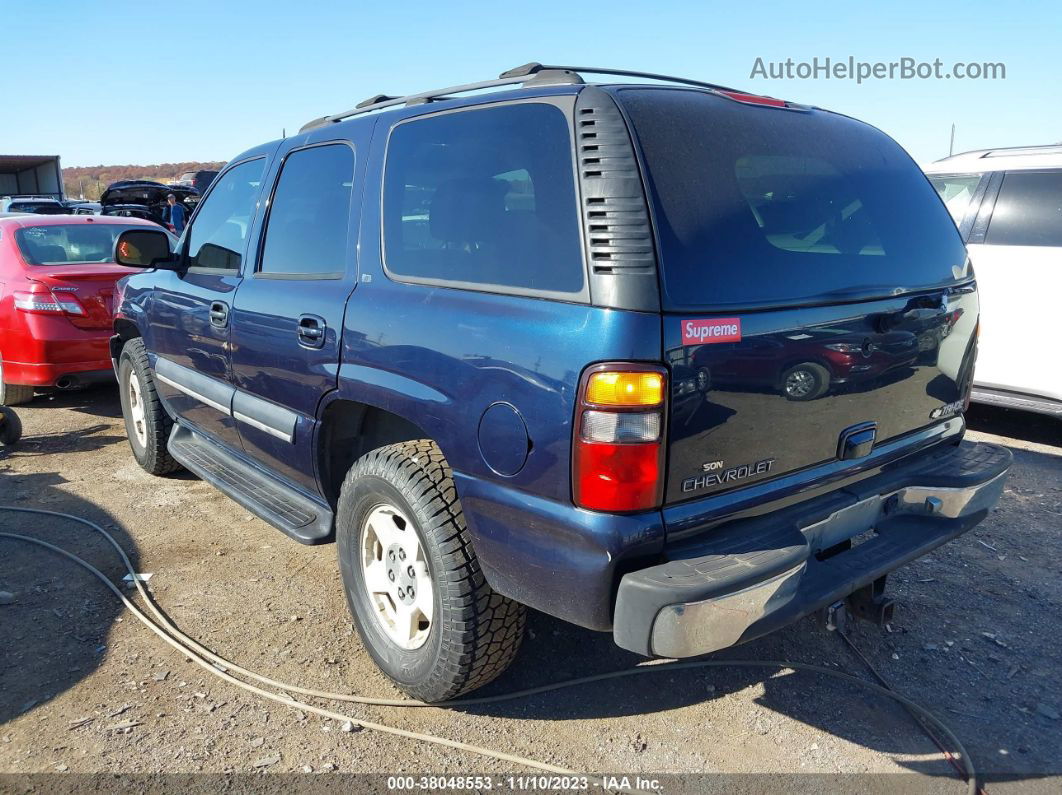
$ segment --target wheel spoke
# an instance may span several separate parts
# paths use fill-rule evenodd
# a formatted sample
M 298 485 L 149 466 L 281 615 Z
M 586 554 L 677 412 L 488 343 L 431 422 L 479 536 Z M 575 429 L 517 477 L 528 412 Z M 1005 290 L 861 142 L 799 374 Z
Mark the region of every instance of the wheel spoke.
M 388 593 L 391 585 L 387 576 L 385 564 L 381 561 L 374 561 L 363 568 L 365 583 L 367 588 L 371 594 L 383 594 Z
M 397 633 L 400 638 L 407 643 L 412 642 L 420 631 L 421 612 L 413 606 L 399 604 L 396 617 Z
M 399 531 L 394 522 L 393 514 L 377 511 L 372 514 L 368 521 L 369 529 L 375 536 L 380 545 L 386 550 L 391 545 L 399 541 L 398 535 Z
M 418 570 L 418 587 L 412 607 L 414 611 L 422 615 L 425 620 L 430 623 L 433 616 L 433 609 L 434 603 L 432 590 L 427 579 L 426 569 L 422 576 Z

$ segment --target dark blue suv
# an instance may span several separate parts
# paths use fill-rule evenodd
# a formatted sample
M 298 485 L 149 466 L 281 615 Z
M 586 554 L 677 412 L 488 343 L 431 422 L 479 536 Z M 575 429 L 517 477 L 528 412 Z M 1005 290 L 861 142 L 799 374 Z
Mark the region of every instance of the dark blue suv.
M 367 650 L 390 677 L 416 698 L 438 702 L 483 685 L 506 669 L 520 644 L 527 606 L 612 636 L 621 647 L 646 655 L 692 657 L 748 640 L 846 598 L 860 615 L 882 620 L 891 605 L 882 592 L 887 573 L 964 532 L 986 516 L 1003 488 L 1010 452 L 962 441 L 977 341 L 978 295 L 963 243 L 937 194 L 905 152 L 882 132 L 842 115 L 695 81 L 658 77 L 655 83 L 587 84 L 580 74 L 633 74 L 528 64 L 487 82 L 402 97 L 373 97 L 354 110 L 310 122 L 296 136 L 250 149 L 230 162 L 207 191 L 173 253 L 163 231 L 129 230 L 116 243 L 117 262 L 149 268 L 122 281 L 112 346 L 132 453 L 151 474 L 190 469 L 299 543 L 336 542 L 349 605 Z

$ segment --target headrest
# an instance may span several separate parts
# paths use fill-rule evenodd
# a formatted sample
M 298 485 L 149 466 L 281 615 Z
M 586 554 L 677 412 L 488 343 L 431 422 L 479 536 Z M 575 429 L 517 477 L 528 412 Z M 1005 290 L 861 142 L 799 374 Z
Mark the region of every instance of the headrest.
M 509 187 L 506 182 L 487 177 L 483 178 L 463 177 L 442 182 L 432 197 L 429 222 L 432 237 L 443 242 L 468 244 L 495 240 L 501 233 L 500 225 L 504 222 L 505 210 L 504 197 Z
M 54 244 L 40 244 L 32 246 L 33 255 L 38 264 L 44 264 L 64 262 L 69 259 L 66 251 L 62 246 Z

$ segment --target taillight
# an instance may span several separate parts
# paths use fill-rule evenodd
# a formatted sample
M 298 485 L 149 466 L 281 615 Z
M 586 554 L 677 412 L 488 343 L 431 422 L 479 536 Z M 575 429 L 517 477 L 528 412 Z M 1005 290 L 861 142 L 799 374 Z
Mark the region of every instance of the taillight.
M 664 368 L 632 363 L 610 363 L 592 366 L 584 374 L 580 384 L 573 447 L 573 498 L 578 506 L 594 511 L 623 512 L 650 510 L 661 505 L 663 486 L 665 415 L 667 377 Z
M 43 286 L 33 285 L 30 292 L 13 292 L 13 299 L 15 308 L 25 312 L 54 314 L 85 315 L 85 310 L 76 297 L 68 292 L 52 291 Z

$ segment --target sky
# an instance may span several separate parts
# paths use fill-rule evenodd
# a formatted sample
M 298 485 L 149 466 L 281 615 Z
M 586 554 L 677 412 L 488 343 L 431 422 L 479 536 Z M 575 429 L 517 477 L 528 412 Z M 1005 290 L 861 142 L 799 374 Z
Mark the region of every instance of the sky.
M 1062 4 L 1055 0 L 937 0 L 819 0 L 815 2 L 642 0 L 586 3 L 541 1 L 514 3 L 455 0 L 384 2 L 291 2 L 229 0 L 22 2 L 0 0 L 3 27 L 4 98 L 0 102 L 0 154 L 59 154 L 64 166 L 227 160 L 251 146 L 294 132 L 309 119 L 350 108 L 369 95 L 407 93 L 496 77 L 502 71 L 527 62 L 622 68 L 685 76 L 835 110 L 869 122 L 893 136 L 921 163 L 947 156 L 952 123 L 956 124 L 954 151 L 1062 142 Z M 939 79 L 918 80 L 768 79 L 751 75 L 756 64 L 826 59 L 889 63 L 905 57 L 928 63 L 940 58 L 945 73 L 956 63 L 1005 63 L 1005 80 Z

